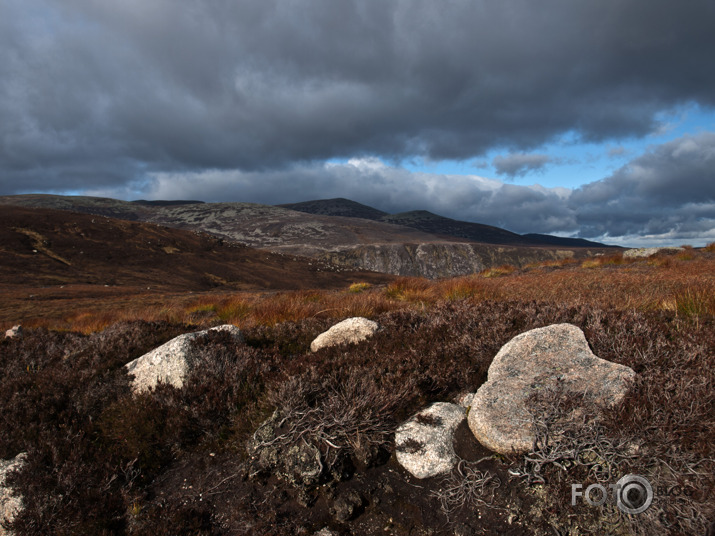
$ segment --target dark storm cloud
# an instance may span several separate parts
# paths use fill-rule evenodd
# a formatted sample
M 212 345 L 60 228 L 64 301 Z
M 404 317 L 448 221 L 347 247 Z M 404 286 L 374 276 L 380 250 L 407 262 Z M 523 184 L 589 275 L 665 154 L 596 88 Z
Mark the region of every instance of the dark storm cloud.
M 527 152 L 567 131 L 587 141 L 643 135 L 657 127 L 656 113 L 693 100 L 706 107 L 715 104 L 715 71 L 710 68 L 715 41 L 715 5 L 709 0 L 604 0 L 597 2 L 534 1 L 396 0 L 383 2 L 319 0 L 170 1 L 6 0 L 0 6 L 0 159 L 3 194 L 23 190 L 100 188 L 143 179 L 147 172 L 199 171 L 206 169 L 273 170 L 328 158 L 374 155 L 395 161 L 417 155 L 433 159 L 478 157 L 491 147 Z
M 492 160 L 492 164 L 498 174 L 507 176 L 511 178 L 519 176 L 523 176 L 531 172 L 543 171 L 549 163 L 554 163 L 556 159 L 544 154 L 513 153 L 505 156 L 497 156 Z

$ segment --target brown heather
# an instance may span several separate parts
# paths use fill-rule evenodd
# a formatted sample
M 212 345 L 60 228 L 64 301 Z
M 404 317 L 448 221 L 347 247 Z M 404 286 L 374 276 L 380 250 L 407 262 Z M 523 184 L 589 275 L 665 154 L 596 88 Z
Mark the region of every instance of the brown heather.
M 570 259 L 546 262 L 519 270 L 510 266 L 501 266 L 470 276 L 433 281 L 421 278 L 402 277 L 384 286 L 356 283 L 341 291 L 323 290 L 218 293 L 214 292 L 165 294 L 138 290 L 135 296 L 110 296 L 83 300 L 79 292 L 63 295 L 47 290 L 48 295 L 37 294 L 29 304 L 25 293 L 6 292 L 7 305 L 0 308 L 0 328 L 7 329 L 21 318 L 25 326 L 89 333 L 99 331 L 116 322 L 136 320 L 159 321 L 205 326 L 213 325 L 219 321 L 244 326 L 295 321 L 313 317 L 340 319 L 350 316 L 374 316 L 387 311 L 429 307 L 443 300 L 538 300 L 573 305 L 587 304 L 622 310 L 670 310 L 681 316 L 696 318 L 702 314 L 715 314 L 714 250 L 712 244 L 700 250 L 691 249 L 675 254 L 661 254 L 645 259 L 623 259 L 621 255 L 595 257 L 581 262 Z
M 692 259 L 672 254 L 637 260 L 599 258 L 587 269 L 578 262 L 548 263 L 494 277 L 473 276 L 437 281 L 407 278 L 361 290 L 138 295 L 133 298 L 72 306 L 72 300 L 46 300 L 42 315 L 22 318 L 26 337 L 0 341 L 0 459 L 28 452 L 27 466 L 10 477 L 26 503 L 13 528 L 18 535 L 171 534 L 309 534 L 334 523 L 327 506 L 333 497 L 356 488 L 367 500 L 364 525 L 354 525 L 354 534 L 377 532 L 452 534 L 464 524 L 488 534 L 702 534 L 715 517 L 715 317 L 715 253 L 712 247 L 688 252 Z M 558 416 L 565 402 L 544 397 L 534 418 L 545 436 L 561 438 L 530 453 L 531 459 L 495 457 L 484 466 L 473 460 L 460 465 L 463 474 L 476 475 L 446 501 L 441 480 L 425 480 L 412 487 L 387 458 L 395 450 L 390 438 L 398 424 L 430 402 L 447 400 L 479 387 L 495 354 L 511 337 L 530 329 L 564 321 L 581 327 L 596 356 L 632 367 L 639 375 L 623 406 L 579 427 L 559 428 Z M 246 444 L 255 429 L 279 407 L 285 414 L 284 442 L 308 441 L 321 451 L 327 472 L 357 472 L 361 478 L 324 482 L 301 500 L 297 491 L 269 474 L 247 479 Z M 150 393 L 132 397 L 123 365 L 182 332 L 229 321 L 244 329 L 246 344 L 236 344 L 226 334 L 212 333 L 194 342 L 201 349 L 182 390 L 163 385 Z M 656 490 L 680 490 L 666 500 L 660 494 L 646 514 L 631 516 L 570 503 L 570 483 L 590 484 L 630 473 L 646 475 Z M 361 345 L 309 352 L 310 341 L 337 320 L 356 315 L 374 318 L 384 329 Z M 503 509 L 516 504 L 521 512 L 542 512 L 524 525 L 508 525 Z M 3 328 L 20 319 L 3 309 Z M 589 458 L 573 457 L 574 449 L 589 450 Z M 451 474 L 448 490 L 460 485 Z

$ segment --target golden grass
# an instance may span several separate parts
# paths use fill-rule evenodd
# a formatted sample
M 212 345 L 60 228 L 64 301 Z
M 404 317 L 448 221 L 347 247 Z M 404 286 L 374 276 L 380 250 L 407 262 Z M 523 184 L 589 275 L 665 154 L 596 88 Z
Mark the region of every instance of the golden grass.
M 516 267 L 509 265 L 501 265 L 501 266 L 489 268 L 482 271 L 479 275 L 486 278 L 499 277 L 506 275 L 512 274 L 517 270 Z
M 351 292 L 355 293 L 359 293 L 372 287 L 371 286 L 370 284 L 365 282 L 358 282 L 350 285 L 348 290 Z
M 549 268 L 562 267 L 570 265 L 575 265 L 579 263 L 578 259 L 571 257 L 566 257 L 561 259 L 556 259 L 538 262 L 531 263 L 527 264 L 524 268 L 526 270 L 542 269 Z
M 475 301 L 494 300 L 536 301 L 574 305 L 591 305 L 622 310 L 668 310 L 684 318 L 697 318 L 715 314 L 715 247 L 711 247 L 644 259 L 622 259 L 619 255 L 575 261 L 570 259 L 551 261 L 519 270 L 512 266 L 502 266 L 473 275 L 433 281 L 415 277 L 402 277 L 387 285 L 373 287 L 363 283 L 356 283 L 341 291 L 316 290 L 284 292 L 182 293 L 171 295 L 144 294 L 89 300 L 78 298 L 61 300 L 49 298 L 32 303 L 18 299 L 16 303 L 24 304 L 21 317 L 12 304 L 0 309 L 0 326 L 6 329 L 17 323 L 30 327 L 43 327 L 87 333 L 98 331 L 118 321 L 131 320 L 164 321 L 200 326 L 230 323 L 244 327 L 260 324 L 271 325 L 282 322 L 295 322 L 308 318 L 345 318 L 351 316 L 374 317 L 386 311 L 429 308 L 441 301 L 471 300 Z

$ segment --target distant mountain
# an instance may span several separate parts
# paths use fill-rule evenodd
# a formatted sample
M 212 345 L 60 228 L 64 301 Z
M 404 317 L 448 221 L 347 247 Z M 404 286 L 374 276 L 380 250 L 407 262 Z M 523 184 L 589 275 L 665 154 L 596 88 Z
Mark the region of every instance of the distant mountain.
M 391 215 L 345 199 L 326 200 L 297 205 L 304 210 L 323 211 L 319 214 L 281 207 L 249 203 L 132 202 L 96 197 L 42 195 L 0 196 L 0 204 L 39 208 L 57 209 L 139 222 L 147 222 L 173 228 L 205 233 L 244 245 L 283 254 L 307 257 L 319 262 L 325 261 L 353 270 L 370 270 L 399 275 L 434 277 L 447 277 L 476 273 L 486 268 L 503 264 L 522 266 L 535 262 L 570 257 L 584 257 L 611 250 L 597 244 L 570 239 L 522 236 L 493 226 L 453 220 L 423 210 Z M 124 240 L 119 232 L 115 237 L 111 233 L 106 235 L 107 240 Z M 172 257 L 171 262 L 181 261 L 181 257 Z M 296 269 L 296 277 L 300 277 L 300 270 Z
M 519 246 L 552 246 L 582 248 L 609 247 L 603 244 L 582 239 L 574 239 L 541 234 L 529 234 L 521 235 L 493 226 L 477 223 L 456 220 L 438 215 L 425 210 L 418 210 L 394 214 L 390 214 L 344 198 L 316 200 L 279 206 L 302 212 L 319 215 L 340 216 L 368 219 L 412 228 L 435 235 L 465 239 L 482 243 Z
M 573 247 L 587 247 L 591 248 L 596 247 L 617 247 L 615 246 L 608 246 L 600 243 L 579 238 L 574 238 L 560 237 L 551 235 L 537 234 L 526 234 L 521 236 L 542 244 L 547 244 L 556 246 Z
M 276 205 L 277 206 L 301 212 L 320 215 L 350 217 L 366 219 L 378 221 L 389 214 L 369 206 L 350 200 L 343 198 L 336 198 L 332 199 L 319 200 L 296 203 Z
M 131 202 L 131 203 L 148 206 L 172 206 L 192 204 L 204 204 L 204 201 L 192 200 L 136 200 Z
M 543 245 L 545 244 L 525 239 L 521 235 L 496 227 L 477 223 L 465 222 L 451 219 L 422 210 L 418 210 L 390 215 L 383 217 L 382 221 L 410 227 L 433 234 L 446 235 L 483 243 L 509 245 Z

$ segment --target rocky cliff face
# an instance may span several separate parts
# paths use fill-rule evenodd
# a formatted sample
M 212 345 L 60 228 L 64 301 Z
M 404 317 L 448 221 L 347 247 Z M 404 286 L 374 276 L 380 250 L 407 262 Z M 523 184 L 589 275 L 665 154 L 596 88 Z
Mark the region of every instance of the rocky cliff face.
M 314 252 L 313 255 L 343 266 L 404 276 L 420 276 L 432 279 L 477 273 L 487 268 L 504 264 L 509 264 L 520 267 L 532 262 L 573 257 L 575 253 L 571 250 L 536 248 L 491 246 L 468 243 L 424 243 L 420 244 L 381 244 L 339 248 L 330 251 Z M 586 255 L 594 252 L 578 251 L 578 255 Z

